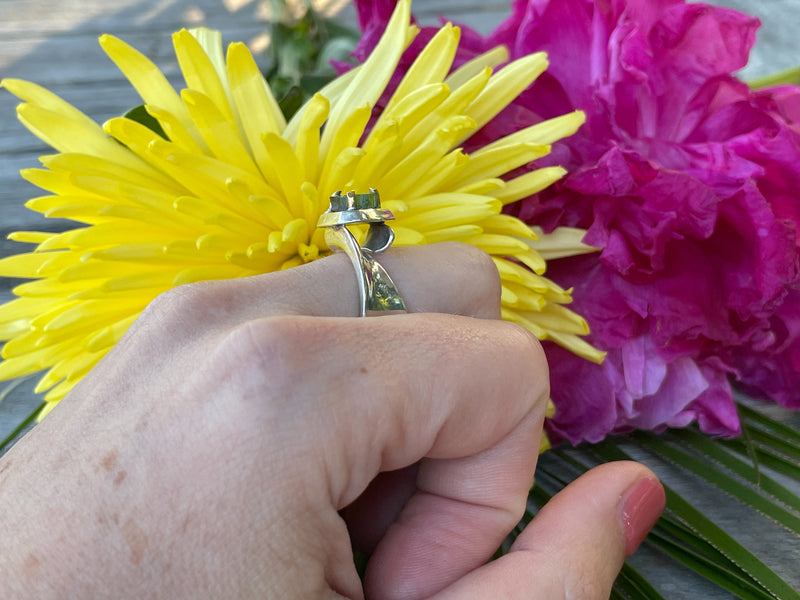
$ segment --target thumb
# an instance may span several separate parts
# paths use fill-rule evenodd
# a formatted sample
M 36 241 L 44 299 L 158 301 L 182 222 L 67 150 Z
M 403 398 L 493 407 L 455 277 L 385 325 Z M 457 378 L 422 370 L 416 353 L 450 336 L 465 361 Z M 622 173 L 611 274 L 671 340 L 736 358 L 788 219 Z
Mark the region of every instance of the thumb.
M 436 600 L 458 600 L 486 598 L 530 599 L 579 598 L 583 600 L 606 600 L 626 556 L 633 553 L 662 512 L 665 504 L 664 489 L 651 471 L 638 463 L 623 461 L 598 466 L 577 479 L 558 494 L 544 507 L 513 544 L 508 554 L 472 572 L 435 596 Z

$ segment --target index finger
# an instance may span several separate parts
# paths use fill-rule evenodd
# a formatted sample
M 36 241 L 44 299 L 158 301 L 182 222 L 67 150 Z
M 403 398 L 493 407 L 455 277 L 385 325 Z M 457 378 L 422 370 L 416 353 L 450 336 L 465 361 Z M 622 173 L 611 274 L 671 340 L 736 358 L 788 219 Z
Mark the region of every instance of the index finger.
M 356 274 L 346 255 L 338 253 L 289 270 L 232 280 L 204 282 L 176 288 L 160 301 L 170 305 L 170 294 L 184 312 L 192 312 L 192 322 L 213 324 L 215 330 L 229 329 L 245 322 L 269 316 L 289 315 L 358 317 L 359 303 Z M 500 278 L 492 259 L 484 252 L 471 246 L 457 243 L 441 243 L 424 246 L 392 248 L 376 256 L 393 279 L 404 299 L 409 312 L 435 312 L 494 319 L 500 318 Z

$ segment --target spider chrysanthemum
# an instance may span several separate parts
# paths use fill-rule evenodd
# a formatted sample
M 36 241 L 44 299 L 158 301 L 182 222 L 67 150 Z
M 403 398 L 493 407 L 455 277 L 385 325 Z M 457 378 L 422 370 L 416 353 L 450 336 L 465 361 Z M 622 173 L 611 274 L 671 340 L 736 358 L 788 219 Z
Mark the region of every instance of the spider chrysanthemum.
M 114 118 L 100 126 L 49 91 L 22 80 L 4 80 L 1 85 L 24 101 L 17 110 L 21 121 L 59 153 L 41 158 L 45 169 L 24 170 L 23 177 L 51 194 L 29 200 L 26 206 L 47 216 L 72 219 L 83 226 L 61 233 L 17 232 L 12 240 L 37 244 L 34 250 L 0 260 L 0 276 L 34 279 L 15 288 L 16 299 L 0 307 L 0 340 L 5 340 L 0 380 L 45 371 L 36 389 L 46 393 L 46 413 L 116 343 L 147 304 L 165 290 L 188 282 L 249 276 L 299 265 L 329 253 L 317 221 L 335 190 L 378 188 L 385 208 L 393 210 L 397 245 L 457 240 L 483 249 L 493 257 L 503 282 L 503 316 L 592 360 L 602 355 L 578 337 L 589 331 L 584 320 L 564 307 L 571 295 L 543 276 L 546 261 L 535 248 L 536 236 L 520 220 L 500 213 L 503 206 L 541 190 L 564 174 L 562 168 L 542 168 L 504 182 L 500 177 L 548 153 L 551 143 L 574 132 L 583 121 L 582 113 L 572 113 L 513 134 L 467 155 L 459 145 L 498 113 L 547 67 L 546 55 L 535 54 L 510 63 L 494 74 L 491 68 L 508 59 L 503 48 L 488 53 L 449 74 L 460 36 L 458 28 L 445 25 L 419 56 L 378 118 L 371 124 L 372 110 L 417 28 L 409 27 L 409 1 L 400 2 L 385 34 L 368 61 L 323 88 L 287 123 L 245 44 L 232 43 L 224 56 L 220 34 L 204 29 L 174 33 L 174 47 L 187 86 L 178 94 L 148 58 L 115 37 L 104 35 L 99 43 L 137 90 L 162 132 L 128 118 Z M 565 246 L 557 236 L 555 253 L 568 253 L 576 238 L 569 236 Z

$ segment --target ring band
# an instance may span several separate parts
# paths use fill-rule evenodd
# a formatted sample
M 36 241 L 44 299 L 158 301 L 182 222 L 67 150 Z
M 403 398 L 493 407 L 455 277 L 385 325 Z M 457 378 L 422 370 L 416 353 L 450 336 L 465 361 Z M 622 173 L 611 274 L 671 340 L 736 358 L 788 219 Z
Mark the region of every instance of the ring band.
M 346 253 L 355 269 L 360 301 L 359 316 L 369 316 L 391 312 L 405 312 L 406 308 L 404 300 L 390 276 L 381 264 L 375 259 L 375 255 L 387 249 L 394 240 L 394 232 L 384 221 L 395 219 L 391 211 L 380 209 L 379 193 L 371 187 L 369 194 L 356 194 L 353 190 L 343 196 L 338 191 L 330 197 L 331 204 L 329 210 L 322 214 L 317 225 L 326 228 L 325 237 L 326 243 L 333 249 L 341 249 Z M 369 224 L 363 247 L 359 244 L 347 226 L 356 224 Z

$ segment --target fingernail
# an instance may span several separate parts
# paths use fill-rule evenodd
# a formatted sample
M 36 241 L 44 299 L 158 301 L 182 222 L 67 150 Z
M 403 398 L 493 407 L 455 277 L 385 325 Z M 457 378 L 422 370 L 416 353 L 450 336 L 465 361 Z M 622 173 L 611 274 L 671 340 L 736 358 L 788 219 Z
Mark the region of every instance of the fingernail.
M 631 486 L 623 495 L 622 499 L 620 516 L 623 528 L 625 540 L 625 553 L 628 557 L 637 549 L 661 514 L 665 506 L 665 495 L 663 487 L 658 480 L 650 477 L 644 477 Z

